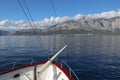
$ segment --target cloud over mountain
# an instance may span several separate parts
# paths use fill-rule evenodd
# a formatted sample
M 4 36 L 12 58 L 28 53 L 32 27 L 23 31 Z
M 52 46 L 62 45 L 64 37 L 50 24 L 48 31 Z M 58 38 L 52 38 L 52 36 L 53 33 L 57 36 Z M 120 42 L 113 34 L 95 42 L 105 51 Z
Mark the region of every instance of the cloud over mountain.
M 66 16 L 62 17 L 55 17 L 57 18 L 53 17 L 49 18 L 50 19 L 46 18 L 44 20 L 40 21 L 36 21 L 34 22 L 37 28 L 42 29 L 46 28 L 55 24 L 60 23 L 71 20 L 78 20 L 84 18 L 88 19 L 89 18 L 93 19 L 102 18 L 109 18 L 116 17 L 120 17 L 120 10 L 116 10 L 118 11 L 113 11 L 105 12 L 98 14 L 90 14 L 86 15 L 78 14 L 76 16 L 70 17 Z M 27 21 L 25 21 L 21 20 L 17 21 L 6 20 L 8 19 L 0 21 L 0 30 L 16 30 L 27 29 L 31 29 L 30 25 L 31 23 Z
M 114 11 L 104 12 L 100 14 L 91 14 L 87 15 L 87 17 L 94 18 L 106 18 L 119 17 L 120 15 L 120 10 L 116 11 Z

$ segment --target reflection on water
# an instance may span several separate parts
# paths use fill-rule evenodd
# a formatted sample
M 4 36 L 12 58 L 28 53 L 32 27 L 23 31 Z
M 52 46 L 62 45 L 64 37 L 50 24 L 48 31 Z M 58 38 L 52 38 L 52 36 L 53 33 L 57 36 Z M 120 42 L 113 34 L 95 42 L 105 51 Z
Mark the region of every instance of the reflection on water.
M 24 63 L 31 62 L 26 60 L 29 59 L 34 59 L 34 62 L 45 60 L 46 60 L 46 58 L 47 54 L 51 54 L 54 53 L 66 44 L 68 44 L 68 56 L 70 56 L 66 59 L 66 54 L 64 55 L 63 53 L 60 58 L 65 59 L 69 64 L 75 71 L 81 80 L 119 80 L 120 78 L 120 36 L 118 35 L 81 35 L 78 34 L 74 35 L 42 35 L 39 43 L 35 36 L 0 36 L 0 65 L 7 63 L 8 63 L 21 60 L 25 60 L 27 61 L 25 62 L 21 62 Z M 64 53 L 66 53 L 67 52 L 65 50 Z

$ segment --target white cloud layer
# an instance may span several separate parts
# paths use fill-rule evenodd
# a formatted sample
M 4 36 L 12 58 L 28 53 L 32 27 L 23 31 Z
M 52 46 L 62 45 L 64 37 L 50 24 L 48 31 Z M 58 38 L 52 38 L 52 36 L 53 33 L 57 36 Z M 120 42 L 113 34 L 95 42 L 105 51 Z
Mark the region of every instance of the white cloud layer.
M 109 18 L 116 17 L 120 17 L 120 10 L 116 11 L 114 11 L 104 12 L 100 14 L 91 14 L 87 15 L 87 17 L 94 18 Z
M 46 18 L 44 20 L 40 21 L 36 21 L 34 22 L 37 28 L 42 29 L 46 28 L 55 24 L 64 22 L 70 20 L 78 20 L 82 18 L 90 18 L 94 19 L 101 18 L 109 18 L 116 17 L 120 17 L 120 10 L 116 10 L 118 11 L 114 11 L 104 12 L 100 14 L 90 14 L 86 15 L 78 14 L 76 16 L 70 17 L 66 16 L 62 17 L 55 17 L 57 18 L 53 17 L 49 18 L 50 19 Z M 21 20 L 17 21 L 12 21 L 5 19 L 7 20 L 4 20 L 0 21 L 0 30 L 14 30 L 27 29 L 31 29 L 30 24 L 29 22 Z

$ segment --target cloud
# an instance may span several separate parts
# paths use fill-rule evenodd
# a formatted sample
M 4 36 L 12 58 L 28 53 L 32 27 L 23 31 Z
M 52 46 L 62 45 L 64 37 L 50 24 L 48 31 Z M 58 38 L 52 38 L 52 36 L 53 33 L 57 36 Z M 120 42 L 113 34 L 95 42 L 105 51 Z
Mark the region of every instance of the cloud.
M 59 18 L 61 17 L 55 17 L 57 18 L 53 17 L 49 18 L 51 19 L 46 18 L 41 22 L 47 24 L 52 24 L 61 23 L 66 21 L 72 19 L 71 17 L 65 16 L 63 17 Z
M 94 19 L 99 18 L 109 18 L 116 17 L 120 17 L 120 9 L 119 9 L 115 11 L 103 12 L 99 14 L 87 14 L 89 15 L 78 14 L 75 16 L 71 17 L 67 16 L 61 17 L 55 17 L 45 18 L 44 20 L 40 21 L 36 21 L 34 22 L 37 28 L 41 29 L 48 28 L 48 27 L 58 23 L 60 23 L 71 20 L 80 20 L 82 18 L 87 18 L 85 19 L 90 18 Z M 1 21 L 0 22 L 0 30 L 14 30 L 27 29 L 31 29 L 30 23 L 31 24 L 30 22 L 21 20 L 17 21 L 13 21 L 6 19 Z
M 90 14 L 85 17 L 96 19 L 94 18 L 109 18 L 116 17 L 120 17 L 120 10 L 115 11 L 103 12 L 100 14 Z
M 78 20 L 84 17 L 85 17 L 85 15 L 79 14 L 78 14 L 73 18 L 76 20 Z
M 30 22 L 21 21 L 23 20 L 17 21 L 11 21 L 6 19 L 1 21 L 0 22 L 0 29 L 3 30 L 12 30 L 25 29 L 26 27 L 26 30 L 28 26 L 29 28 L 29 24 L 28 23 Z
M 6 19 L 7 20 L 0 21 L 0 26 L 8 26 L 12 24 L 12 22 Z

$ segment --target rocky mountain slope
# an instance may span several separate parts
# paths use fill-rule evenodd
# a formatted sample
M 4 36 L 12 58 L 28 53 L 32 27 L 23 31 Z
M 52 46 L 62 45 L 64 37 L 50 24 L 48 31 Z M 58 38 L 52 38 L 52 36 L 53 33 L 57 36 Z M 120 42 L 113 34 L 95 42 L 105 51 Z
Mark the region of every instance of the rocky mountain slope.
M 37 30 L 38 34 L 46 34 L 61 33 L 89 33 L 87 32 L 91 33 L 89 32 L 94 33 L 99 33 L 97 32 L 101 33 L 105 32 L 103 33 L 120 33 L 119 30 L 120 32 L 120 17 L 106 18 L 99 18 L 95 19 L 83 17 L 84 18 L 82 18 L 75 20 L 69 20 L 62 23 L 59 23 L 55 25 L 48 27 L 50 28 L 42 29 L 43 30 L 39 29 L 38 32 Z M 17 33 L 22 34 L 33 34 L 32 30 L 19 30 L 21 31 L 17 31 L 17 32 L 13 34 L 19 34 Z
M 0 30 L 0 36 L 3 35 L 9 35 L 10 33 L 10 32 L 2 30 Z
M 116 17 L 112 18 L 107 18 L 109 19 L 102 18 L 94 19 L 88 18 L 84 18 L 77 20 L 72 20 L 61 23 L 50 27 L 51 29 L 56 30 L 65 30 L 76 29 L 91 30 L 95 29 L 96 30 L 105 30 L 114 31 L 120 29 L 120 17 Z

